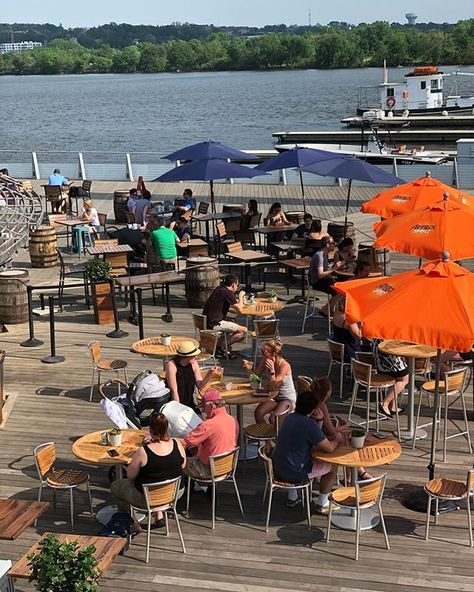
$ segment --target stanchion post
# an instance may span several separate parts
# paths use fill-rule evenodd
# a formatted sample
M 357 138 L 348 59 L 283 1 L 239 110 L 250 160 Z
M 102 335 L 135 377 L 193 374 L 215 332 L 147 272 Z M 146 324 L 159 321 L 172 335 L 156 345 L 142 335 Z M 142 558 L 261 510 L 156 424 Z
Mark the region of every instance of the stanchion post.
M 105 335 L 109 338 L 118 338 L 125 337 L 129 335 L 128 333 L 120 329 L 120 326 L 118 314 L 116 298 L 114 286 L 114 281 L 112 278 L 110 281 L 112 302 L 113 306 L 114 317 L 115 329 L 111 332 Z
M 142 295 L 142 288 L 137 288 L 136 291 L 137 300 L 138 316 L 139 337 L 140 341 L 144 339 L 144 329 L 143 318 Z
M 54 296 L 49 296 L 49 312 L 50 334 L 50 356 L 44 357 L 41 361 L 48 364 L 60 363 L 65 361 L 65 356 L 56 355 L 55 328 L 54 305 Z
M 33 309 L 32 296 L 33 290 L 33 286 L 29 285 L 27 287 L 28 311 L 29 337 L 30 338 L 19 344 L 23 347 L 36 347 L 40 346 L 44 344 L 44 342 L 40 340 L 35 338 L 34 329 Z

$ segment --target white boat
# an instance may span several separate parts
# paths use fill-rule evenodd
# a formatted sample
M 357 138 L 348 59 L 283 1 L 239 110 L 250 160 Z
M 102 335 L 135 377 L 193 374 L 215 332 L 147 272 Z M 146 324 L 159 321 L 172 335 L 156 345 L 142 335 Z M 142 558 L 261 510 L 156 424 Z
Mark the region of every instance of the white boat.
M 358 86 L 357 114 L 361 115 L 367 111 L 382 110 L 385 114 L 402 115 L 405 111 L 412 114 L 441 115 L 445 113 L 468 114 L 474 114 L 474 95 L 461 95 L 457 93 L 457 76 L 474 76 L 474 73 L 465 73 L 458 71 L 451 74 L 444 74 L 435 66 L 415 67 L 412 71 L 405 75 L 406 80 L 401 82 L 388 82 L 388 71 L 384 63 L 384 75 L 382 84 L 374 86 Z M 455 94 L 444 97 L 444 80 L 449 77 L 454 77 Z

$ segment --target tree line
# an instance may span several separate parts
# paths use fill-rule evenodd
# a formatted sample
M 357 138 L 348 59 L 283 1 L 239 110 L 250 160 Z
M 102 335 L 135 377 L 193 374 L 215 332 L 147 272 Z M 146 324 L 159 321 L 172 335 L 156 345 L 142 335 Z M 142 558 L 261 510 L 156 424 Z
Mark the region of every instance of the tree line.
M 96 48 L 85 47 L 75 39 L 56 39 L 42 47 L 26 52 L 0 54 L 0 74 L 53 74 L 158 72 L 319 68 L 323 69 L 380 66 L 385 58 L 390 66 L 421 64 L 474 64 L 474 18 L 443 28 L 428 30 L 410 27 L 395 28 L 383 21 L 348 28 L 329 26 L 318 31 L 300 34 L 272 32 L 250 37 L 239 37 L 222 32 L 212 33 L 205 38 L 173 39 L 161 43 L 141 42 L 116 49 L 106 42 Z

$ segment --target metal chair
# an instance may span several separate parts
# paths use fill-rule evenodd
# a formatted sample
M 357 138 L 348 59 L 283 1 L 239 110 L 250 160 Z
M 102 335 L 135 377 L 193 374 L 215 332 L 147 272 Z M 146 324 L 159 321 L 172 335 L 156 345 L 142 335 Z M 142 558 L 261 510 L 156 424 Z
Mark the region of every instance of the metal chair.
M 467 374 L 467 368 L 466 367 L 444 373 L 444 379 L 439 382 L 439 405 L 438 426 L 443 417 L 443 462 L 446 462 L 447 450 L 447 440 L 460 436 L 466 436 L 469 454 L 472 454 L 472 448 L 465 400 L 464 397 Z M 447 431 L 448 423 L 448 414 L 449 410 L 459 399 L 461 400 L 463 417 L 465 424 L 465 429 L 449 435 Z M 421 385 L 414 434 L 418 428 L 430 426 L 431 422 L 418 426 L 419 421 L 421 405 L 423 394 L 434 394 L 435 390 L 435 380 L 425 382 L 422 386 Z M 415 435 L 412 442 L 412 448 L 414 449 L 416 445 Z
M 56 508 L 56 490 L 60 490 L 69 491 L 70 497 L 70 513 L 71 527 L 74 532 L 74 513 L 73 490 L 85 483 L 87 491 L 90 505 L 91 515 L 93 512 L 92 500 L 90 491 L 89 474 L 84 471 L 69 468 L 63 469 L 59 469 L 55 468 L 56 456 L 56 446 L 54 442 L 47 442 L 35 447 L 33 452 L 37 471 L 40 482 L 40 486 L 38 494 L 38 501 L 41 501 L 42 495 L 43 487 L 50 487 L 53 491 L 54 508 Z
M 316 302 L 320 299 L 315 295 L 319 290 L 315 290 L 310 282 L 309 273 L 306 276 L 306 299 L 301 334 L 304 334 L 306 322 L 308 318 L 313 318 L 319 316 L 319 311 L 316 306 Z M 331 334 L 331 324 L 332 318 L 330 312 L 327 319 L 328 327 L 328 334 Z M 329 294 L 321 293 L 326 297 L 329 305 L 330 298 Z
M 311 529 L 311 510 L 310 506 L 311 494 L 311 483 L 310 479 L 299 482 L 289 482 L 278 480 L 275 476 L 273 470 L 273 464 L 270 456 L 268 456 L 264 449 L 264 446 L 259 448 L 259 454 L 264 462 L 266 475 L 266 481 L 263 499 L 265 501 L 267 489 L 269 493 L 265 527 L 265 532 L 268 532 L 270 519 L 273 495 L 273 491 L 280 489 L 286 490 L 293 489 L 302 490 L 303 496 L 303 500 L 306 510 L 308 524 L 308 528 Z
M 142 485 L 146 502 L 146 508 L 131 506 L 131 514 L 133 515 L 137 512 L 146 513 L 147 523 L 146 562 L 149 562 L 151 535 L 151 523 L 153 514 L 160 511 L 164 513 L 166 526 L 166 536 L 169 536 L 169 529 L 168 512 L 172 512 L 174 516 L 182 548 L 183 553 L 186 554 L 186 549 L 180 526 L 176 505 L 179 498 L 181 477 L 178 477 L 174 479 Z
M 254 364 L 256 364 L 257 356 L 257 351 L 259 343 L 265 341 L 277 339 L 279 338 L 279 319 L 271 319 L 259 320 L 255 319 L 253 323 L 254 329 L 251 333 L 252 341 L 252 348 Z
M 355 513 L 356 519 L 356 541 L 355 560 L 359 559 L 359 543 L 361 527 L 361 511 L 377 505 L 387 549 L 390 549 L 388 537 L 381 505 L 386 479 L 386 473 L 381 476 L 370 479 L 356 482 L 354 486 L 350 487 L 342 487 L 332 491 L 329 497 L 329 501 L 330 505 L 329 509 L 326 542 L 327 544 L 330 539 L 331 521 L 334 504 L 337 507 L 349 509 Z
M 344 345 L 328 338 L 327 341 L 329 354 L 330 356 L 330 361 L 328 369 L 327 374 L 330 377 L 333 365 L 339 366 L 339 396 L 342 400 L 343 393 L 344 375 L 344 371 L 345 367 L 350 367 L 352 363 L 344 361 L 344 351 L 345 347 Z
M 348 421 L 364 427 L 368 432 L 370 423 L 375 422 L 378 431 L 379 428 L 379 415 L 378 408 L 381 401 L 381 391 L 395 385 L 395 381 L 392 377 L 383 374 L 373 373 L 373 367 L 370 365 L 352 358 L 351 363 L 352 374 L 354 381 L 354 385 L 348 417 Z M 354 422 L 351 418 L 359 387 L 360 386 L 366 389 L 366 420 L 361 422 Z M 370 419 L 370 396 L 372 391 L 375 391 L 376 417 L 375 421 Z M 398 409 L 396 414 L 397 432 L 400 433 L 399 426 Z
M 103 359 L 101 355 L 101 347 L 99 341 L 92 341 L 88 343 L 88 347 L 91 356 L 93 367 L 89 401 L 92 401 L 95 377 L 96 371 L 98 375 L 98 387 L 100 383 L 101 372 L 110 372 L 115 373 L 118 378 L 120 371 L 123 371 L 125 380 L 128 385 L 127 373 L 126 369 L 128 365 L 126 361 L 118 359 L 116 360 Z M 119 395 L 120 393 L 120 386 L 119 388 Z
M 424 489 L 428 496 L 426 528 L 425 533 L 425 540 L 429 540 L 430 517 L 432 500 L 435 500 L 435 513 L 434 524 L 437 524 L 438 517 L 439 513 L 438 509 L 440 500 L 461 501 L 466 501 L 466 506 L 468 521 L 469 541 L 470 547 L 474 546 L 472 530 L 471 507 L 471 499 L 474 494 L 474 468 L 467 471 L 466 483 L 460 481 L 442 478 L 433 479 L 425 483 Z
M 63 193 L 61 186 L 56 186 L 46 185 L 44 186 L 46 204 L 48 201 L 51 205 L 51 209 L 52 213 L 62 213 L 66 212 L 68 207 L 69 199 L 66 193 Z
M 207 317 L 204 315 L 196 313 L 192 313 L 193 324 L 194 326 L 196 339 L 199 339 L 200 335 L 200 331 L 208 330 L 207 325 Z
M 235 477 L 239 454 L 239 446 L 230 451 L 209 457 L 211 477 L 207 479 L 200 478 L 195 480 L 201 483 L 206 483 L 212 486 L 212 529 L 215 529 L 216 493 L 216 489 L 217 483 L 229 480 L 233 482 L 234 487 L 242 517 L 244 517 L 244 513 L 241 501 L 240 495 Z M 188 476 L 187 489 L 187 502 L 186 509 L 187 515 L 189 518 L 190 494 L 190 486 L 192 477 Z
M 66 266 L 61 252 L 57 248 L 57 253 L 60 265 L 60 272 L 58 294 L 58 303 L 60 312 L 63 312 L 63 300 L 65 283 L 66 277 L 81 275 L 84 283 L 84 294 L 86 305 L 90 310 L 90 299 L 88 279 L 85 270 L 85 264 L 71 264 Z

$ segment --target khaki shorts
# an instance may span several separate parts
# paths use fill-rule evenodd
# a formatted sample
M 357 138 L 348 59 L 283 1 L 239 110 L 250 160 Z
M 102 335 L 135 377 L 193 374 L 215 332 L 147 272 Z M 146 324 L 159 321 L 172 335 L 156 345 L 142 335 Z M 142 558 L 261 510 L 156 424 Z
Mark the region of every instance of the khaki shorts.
M 184 473 L 188 476 L 195 480 L 199 481 L 201 479 L 210 480 L 211 478 L 210 466 L 202 463 L 197 456 L 189 458 L 184 469 Z
M 212 328 L 215 331 L 222 331 L 228 333 L 233 333 L 240 332 L 240 327 L 237 323 L 229 321 L 223 320 Z

